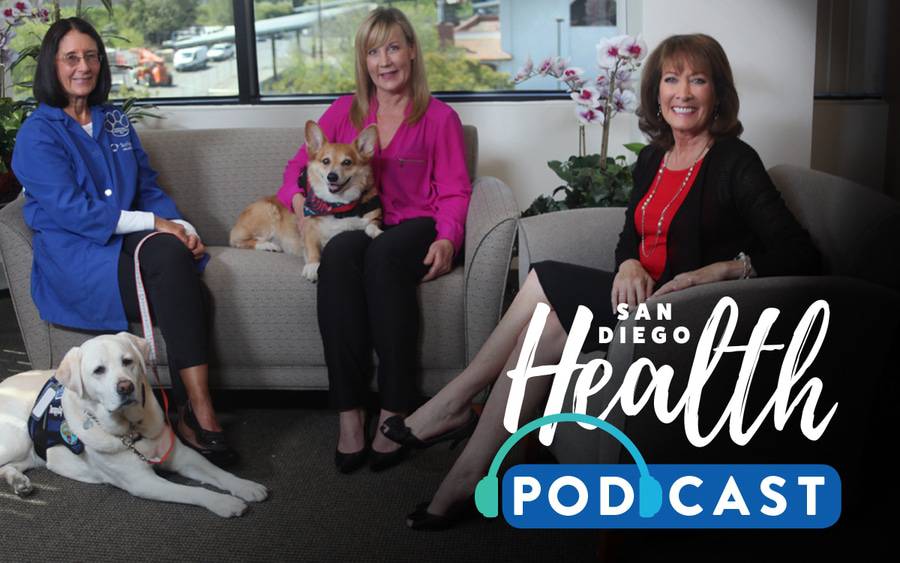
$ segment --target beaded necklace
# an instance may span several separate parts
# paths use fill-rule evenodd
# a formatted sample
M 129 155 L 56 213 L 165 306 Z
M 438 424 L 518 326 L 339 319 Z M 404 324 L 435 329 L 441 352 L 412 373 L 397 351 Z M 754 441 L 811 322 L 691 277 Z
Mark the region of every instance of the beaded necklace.
M 655 245 L 648 254 L 646 248 L 646 231 L 645 227 L 646 209 L 649 204 L 655 196 L 663 175 L 664 171 L 667 167 L 667 163 L 670 153 L 667 152 L 659 169 L 656 177 L 652 191 L 641 206 L 641 254 L 645 257 L 649 257 L 657 250 Z M 664 206 L 657 224 L 656 240 L 661 237 L 665 216 L 672 204 L 677 200 L 679 196 L 691 179 L 695 166 L 703 157 L 710 147 L 711 142 L 706 144 L 702 151 L 693 162 L 679 188 L 672 199 Z

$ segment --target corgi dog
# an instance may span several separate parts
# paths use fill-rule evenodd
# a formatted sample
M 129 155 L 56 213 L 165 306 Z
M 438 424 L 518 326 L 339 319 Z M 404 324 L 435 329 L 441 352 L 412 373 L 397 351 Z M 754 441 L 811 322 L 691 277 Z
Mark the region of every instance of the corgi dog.
M 281 252 L 297 255 L 303 253 L 305 261 L 302 276 L 313 282 L 317 281 L 322 249 L 329 240 L 340 232 L 360 229 L 373 239 L 381 233 L 382 210 L 370 163 L 378 141 L 377 129 L 373 124 L 361 131 L 352 144 L 330 143 L 317 123 L 309 120 L 304 128 L 309 162 L 298 180 L 305 202 L 303 210 L 302 232 L 298 231 L 295 215 L 274 196 L 263 198 L 249 205 L 240 215 L 230 234 L 230 246 L 237 248 L 254 249 Z

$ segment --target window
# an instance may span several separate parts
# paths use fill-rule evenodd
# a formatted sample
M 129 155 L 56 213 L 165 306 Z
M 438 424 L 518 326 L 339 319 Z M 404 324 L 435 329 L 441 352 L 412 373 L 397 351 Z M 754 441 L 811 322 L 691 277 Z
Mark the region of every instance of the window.
M 372 3 L 333 1 L 329 2 L 307 1 L 288 15 L 270 8 L 271 1 L 255 0 L 255 9 L 259 87 L 261 95 L 298 94 L 329 94 L 353 91 L 355 86 L 354 69 L 355 52 L 354 47 L 355 31 L 366 16 Z M 463 0 L 409 0 L 376 3 L 382 5 L 391 5 L 404 11 L 416 30 L 425 57 L 430 89 L 434 91 L 486 91 L 511 89 L 509 70 L 498 71 L 495 63 L 511 59 L 500 48 L 499 18 L 495 15 L 474 13 L 476 8 L 483 8 L 486 3 Z
M 81 2 L 84 6 L 82 16 L 93 24 L 103 37 L 112 74 L 112 98 L 136 97 L 153 99 L 220 96 L 238 96 L 237 68 L 235 56 L 232 0 L 112 0 L 112 15 L 97 2 Z M 39 28 L 19 32 L 15 40 L 19 49 L 34 41 L 34 32 L 42 37 L 48 25 L 28 24 Z M 22 62 L 14 71 L 15 83 L 30 82 L 34 72 L 34 61 Z M 75 16 L 75 1 L 62 3 L 62 17 Z M 30 86 L 18 85 L 15 96 L 22 98 L 30 95 Z
M 61 1 L 64 18 L 75 14 L 76 4 L 85 6 L 84 15 L 103 35 L 113 73 L 113 98 L 138 97 L 159 101 L 204 98 L 235 98 L 252 103 L 284 97 L 335 95 L 352 91 L 355 86 L 353 41 L 358 25 L 374 5 L 390 5 L 403 10 L 415 27 L 425 59 L 430 88 L 436 92 L 496 92 L 561 90 L 554 79 L 536 79 L 514 86 L 511 79 L 530 56 L 536 64 L 546 56 L 562 56 L 591 75 L 595 70 L 595 46 L 603 37 L 625 32 L 624 9 L 617 10 L 618 0 L 409 0 L 252 0 L 254 21 L 247 22 L 251 0 L 112 0 L 113 12 L 109 15 L 99 0 Z M 15 68 L 16 97 L 28 97 L 35 63 L 28 61 Z M 22 50 L 45 32 L 46 27 L 20 30 L 13 46 Z M 252 56 L 240 64 L 245 74 L 239 76 L 238 52 Z M 251 47 L 249 37 L 251 24 L 256 38 Z
M 570 6 L 570 22 L 573 27 L 595 26 L 616 27 L 616 0 L 574 0 Z
M 533 80 L 514 86 L 510 80 L 530 55 L 536 62 L 546 56 L 562 56 L 591 73 L 595 67 L 595 45 L 602 38 L 625 29 L 621 21 L 617 28 L 616 0 L 493 0 L 397 0 L 375 2 L 402 9 L 413 24 L 426 57 L 429 85 L 434 92 L 500 92 L 514 90 L 557 90 L 560 86 L 552 79 Z M 261 95 L 328 94 L 353 91 L 354 87 L 354 33 L 368 12 L 370 3 L 307 0 L 289 16 L 272 10 L 270 1 L 255 0 L 258 69 Z M 572 18 L 579 13 L 577 22 Z

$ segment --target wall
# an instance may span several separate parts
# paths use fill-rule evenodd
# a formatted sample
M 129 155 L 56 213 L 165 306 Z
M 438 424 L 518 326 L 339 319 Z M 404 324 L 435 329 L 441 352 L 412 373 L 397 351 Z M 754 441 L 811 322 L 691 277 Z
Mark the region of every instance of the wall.
M 651 47 L 670 34 L 700 32 L 710 34 L 721 43 L 730 60 L 741 102 L 740 118 L 745 128 L 743 138 L 759 152 L 767 167 L 782 163 L 810 166 L 816 29 L 816 0 L 684 0 L 677 2 L 666 0 L 644 0 L 643 5 L 643 35 Z
M 813 135 L 814 145 L 811 163 L 812 168 L 849 179 L 879 191 L 885 191 L 886 147 L 889 107 L 883 100 L 816 100 L 814 106 Z
M 751 2 L 736 0 L 683 0 L 679 2 L 664 0 L 627 0 L 629 34 L 642 31 L 650 48 L 672 33 L 703 32 L 713 35 L 722 43 L 731 60 L 742 102 L 741 117 L 746 130 L 744 138 L 758 150 L 767 167 L 782 163 L 810 166 L 816 10 L 816 0 L 755 0 Z M 478 102 L 455 104 L 463 122 L 479 127 L 480 147 L 479 174 L 499 176 L 511 186 L 521 207 L 526 207 L 537 195 L 551 191 L 560 182 L 545 164 L 549 160 L 566 158 L 577 151 L 577 126 L 571 101 L 544 102 Z M 301 126 L 307 119 L 316 119 L 325 106 L 220 107 L 182 107 L 163 110 L 168 119 L 147 123 L 148 127 L 187 128 L 262 126 L 267 127 Z M 634 116 L 622 115 L 615 118 L 610 138 L 610 154 L 622 154 L 621 144 L 642 139 Z M 601 129 L 588 129 L 588 150 L 599 152 Z

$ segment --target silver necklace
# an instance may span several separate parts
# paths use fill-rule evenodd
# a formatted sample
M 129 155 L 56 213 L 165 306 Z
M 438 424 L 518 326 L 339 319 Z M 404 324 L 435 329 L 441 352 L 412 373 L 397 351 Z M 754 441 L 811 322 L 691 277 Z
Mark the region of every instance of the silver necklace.
M 667 152 L 659 169 L 651 192 L 644 202 L 641 207 L 641 254 L 645 257 L 649 257 L 657 250 L 655 245 L 648 254 L 646 248 L 646 231 L 645 227 L 646 209 L 649 204 L 655 196 L 665 169 L 666 171 L 669 153 Z M 695 160 L 694 160 L 680 186 L 674 196 L 663 209 L 657 224 L 656 240 L 660 238 L 666 214 L 670 207 L 678 198 L 692 177 L 695 166 L 702 158 L 710 147 L 708 142 Z

